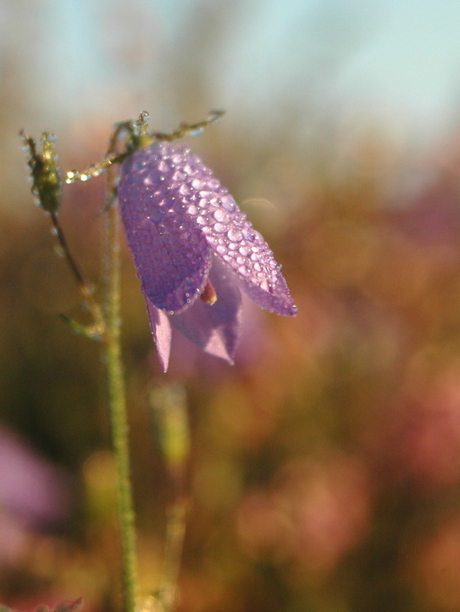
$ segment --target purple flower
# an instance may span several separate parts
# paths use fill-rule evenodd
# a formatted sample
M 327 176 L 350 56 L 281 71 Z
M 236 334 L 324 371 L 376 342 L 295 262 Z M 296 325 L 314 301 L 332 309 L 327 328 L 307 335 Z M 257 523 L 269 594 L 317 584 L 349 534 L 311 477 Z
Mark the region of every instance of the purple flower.
M 283 315 L 294 315 L 296 310 L 284 279 L 268 245 L 239 209 L 233 198 L 198 157 L 185 148 L 161 140 L 134 152 L 123 163 L 118 192 L 125 232 L 146 300 L 151 330 L 164 372 L 168 367 L 172 326 L 203 350 L 233 363 L 241 324 L 242 311 L 240 290 L 259 306 Z

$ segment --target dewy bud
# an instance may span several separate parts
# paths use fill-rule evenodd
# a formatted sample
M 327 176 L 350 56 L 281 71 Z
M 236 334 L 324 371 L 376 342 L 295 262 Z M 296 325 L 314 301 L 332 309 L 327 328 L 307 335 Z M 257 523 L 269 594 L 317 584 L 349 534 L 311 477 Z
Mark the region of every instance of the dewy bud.
M 26 152 L 28 153 L 28 164 L 31 170 L 32 184 L 32 192 L 38 199 L 39 205 L 47 212 L 51 214 L 55 214 L 60 206 L 61 196 L 61 183 L 60 174 L 56 159 L 56 155 L 54 149 L 54 136 L 46 132 L 42 134 L 42 149 L 41 154 L 37 152 L 35 140 L 22 131 L 20 134 L 24 142 Z

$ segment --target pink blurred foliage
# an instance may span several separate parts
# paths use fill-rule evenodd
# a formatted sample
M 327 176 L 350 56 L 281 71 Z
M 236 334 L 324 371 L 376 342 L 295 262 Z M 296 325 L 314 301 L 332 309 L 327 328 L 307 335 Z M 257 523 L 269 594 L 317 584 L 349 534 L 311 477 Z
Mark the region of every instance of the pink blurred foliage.
M 417 481 L 424 490 L 438 486 L 455 484 L 460 478 L 460 366 L 453 363 L 432 381 L 428 382 L 420 380 L 418 385 L 411 389 L 411 396 L 408 402 L 406 420 L 401 441 L 401 458 L 409 477 Z
M 269 488 L 249 491 L 241 501 L 237 510 L 236 521 L 238 537 L 247 554 L 257 557 L 266 555 L 274 557 L 275 562 L 293 561 L 305 566 L 311 570 L 326 574 L 332 572 L 343 555 L 355 546 L 365 534 L 370 515 L 372 501 L 368 473 L 365 463 L 354 457 L 336 456 L 324 461 L 305 459 L 292 460 L 278 470 Z

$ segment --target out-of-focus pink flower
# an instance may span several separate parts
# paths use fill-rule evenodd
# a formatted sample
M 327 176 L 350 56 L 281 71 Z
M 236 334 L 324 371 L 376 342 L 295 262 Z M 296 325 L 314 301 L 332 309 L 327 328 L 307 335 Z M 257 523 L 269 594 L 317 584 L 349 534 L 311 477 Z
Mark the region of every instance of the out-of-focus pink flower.
M 36 454 L 18 437 L 5 429 L 0 427 L 0 500 L 3 507 L 33 527 L 42 527 L 46 528 L 61 522 L 67 514 L 69 507 L 69 484 L 64 472 Z
M 0 428 L 0 562 L 11 560 L 27 539 L 28 530 L 60 528 L 68 514 L 70 502 L 69 482 L 64 472 L 36 454 L 18 437 L 5 428 Z
M 421 482 L 424 486 L 436 484 L 450 484 L 456 481 L 460 476 L 460 371 L 452 369 L 439 377 L 431 386 L 420 389 L 420 395 L 414 394 L 409 407 L 408 419 L 401 443 L 401 450 L 404 468 L 410 476 Z
M 253 555 L 269 555 L 277 559 L 294 558 L 311 568 L 327 572 L 333 568 L 343 554 L 358 542 L 364 531 L 368 521 L 370 498 L 367 473 L 363 464 L 358 460 L 340 457 L 323 463 L 308 460 L 291 462 L 279 471 L 272 486 L 268 490 L 251 492 L 241 502 L 237 516 L 237 528 L 239 537 L 246 550 Z

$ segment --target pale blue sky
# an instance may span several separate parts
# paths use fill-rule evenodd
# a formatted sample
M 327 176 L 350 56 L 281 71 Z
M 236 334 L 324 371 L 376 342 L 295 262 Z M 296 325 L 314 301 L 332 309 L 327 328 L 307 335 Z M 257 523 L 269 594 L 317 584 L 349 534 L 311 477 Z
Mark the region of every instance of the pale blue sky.
M 37 38 L 46 45 L 29 49 L 30 82 L 38 89 L 37 103 L 43 103 L 43 112 L 107 110 L 110 122 L 132 108 L 167 105 L 178 85 L 193 94 L 194 83 L 184 81 L 184 75 L 199 67 L 206 75 L 209 105 L 262 115 L 282 109 L 314 104 L 332 109 L 356 108 L 357 112 L 381 113 L 390 119 L 393 115 L 414 129 L 430 133 L 448 124 L 457 111 L 460 67 L 460 2 L 456 0 L 223 0 L 41 0 L 33 5 L 33 15 L 23 13 L 29 28 L 35 28 Z M 211 41 L 214 34 L 217 38 L 209 55 L 199 48 L 200 35 Z M 10 3 L 10 12 L 24 11 L 28 3 Z M 205 28 L 196 36 L 201 22 Z

